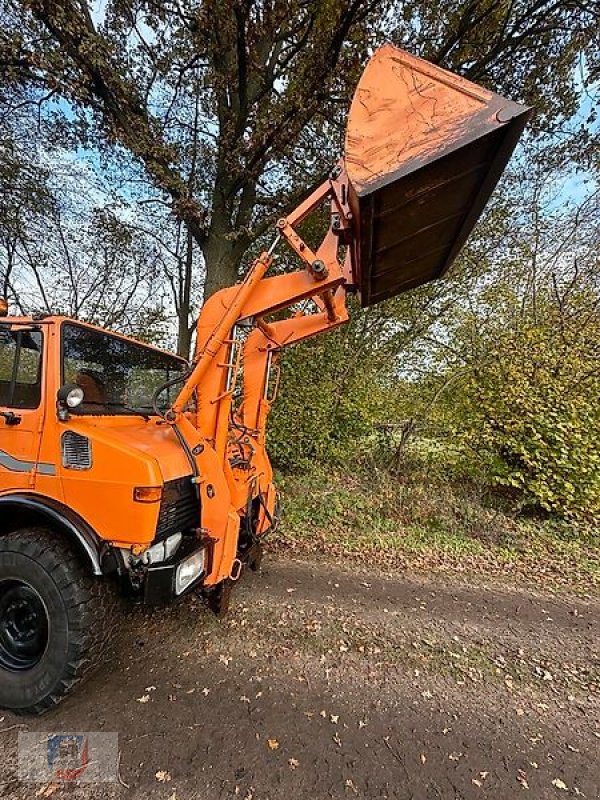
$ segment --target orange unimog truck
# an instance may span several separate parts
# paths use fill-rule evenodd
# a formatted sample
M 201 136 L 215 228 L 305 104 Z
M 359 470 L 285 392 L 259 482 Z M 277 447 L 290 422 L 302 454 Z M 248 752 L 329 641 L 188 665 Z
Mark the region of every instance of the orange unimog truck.
M 151 603 L 167 603 L 191 591 L 201 593 L 216 612 L 226 611 L 230 590 L 245 566 L 259 567 L 263 537 L 277 525 L 277 501 L 265 440 L 266 422 L 278 385 L 277 356 L 283 348 L 347 322 L 346 296 L 354 292 L 366 307 L 441 276 L 451 264 L 484 207 L 524 127 L 529 110 L 388 45 L 376 52 L 362 76 L 349 115 L 344 156 L 321 187 L 290 215 L 278 221 L 274 244 L 256 260 L 241 283 L 216 293 L 204 304 L 198 324 L 195 356 L 191 364 L 160 350 L 82 322 L 56 316 L 12 317 L 5 302 L 0 319 L 0 707 L 37 714 L 54 706 L 101 660 L 113 625 L 113 599 L 119 591 Z M 297 224 L 324 205 L 330 210 L 330 226 L 321 244 L 314 250 L 298 235 Z M 299 269 L 267 277 L 277 245 L 284 243 L 296 253 Z

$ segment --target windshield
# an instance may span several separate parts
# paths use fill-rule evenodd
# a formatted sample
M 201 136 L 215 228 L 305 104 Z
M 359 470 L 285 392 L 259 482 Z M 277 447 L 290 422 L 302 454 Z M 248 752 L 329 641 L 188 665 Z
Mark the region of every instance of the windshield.
M 145 346 L 125 340 L 113 335 L 78 325 L 66 323 L 62 325 L 63 363 L 63 383 L 76 383 L 84 390 L 84 399 L 79 409 L 82 413 L 95 414 L 153 414 L 152 397 L 157 387 L 182 375 L 187 369 L 186 363 L 181 359 Z M 159 409 L 164 410 L 170 407 L 181 387 L 180 383 L 162 393 L 159 399 Z

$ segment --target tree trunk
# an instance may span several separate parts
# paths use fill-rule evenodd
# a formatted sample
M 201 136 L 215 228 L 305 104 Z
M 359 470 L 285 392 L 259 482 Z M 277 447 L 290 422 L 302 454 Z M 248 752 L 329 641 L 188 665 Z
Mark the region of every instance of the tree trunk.
M 233 231 L 229 221 L 224 214 L 222 215 L 216 212 L 212 221 L 209 232 L 203 244 L 203 253 L 205 261 L 206 275 L 204 290 L 204 297 L 205 301 L 218 290 L 233 285 L 240 279 L 240 263 L 248 245 L 245 237 Z
M 193 255 L 194 239 L 188 228 L 186 239 L 186 250 L 182 284 L 180 288 L 180 298 L 178 312 L 178 323 L 177 354 L 187 359 L 191 356 L 190 355 L 192 331 L 190 327 L 192 282 L 193 268 Z

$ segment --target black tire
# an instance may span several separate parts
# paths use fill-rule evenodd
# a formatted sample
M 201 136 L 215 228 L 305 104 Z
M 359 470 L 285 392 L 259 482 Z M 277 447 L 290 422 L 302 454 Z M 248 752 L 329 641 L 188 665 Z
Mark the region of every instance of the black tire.
M 41 528 L 26 528 L 0 537 L 0 707 L 19 713 L 41 714 L 55 706 L 77 685 L 105 660 L 116 621 L 116 595 L 107 581 L 92 575 L 58 533 Z

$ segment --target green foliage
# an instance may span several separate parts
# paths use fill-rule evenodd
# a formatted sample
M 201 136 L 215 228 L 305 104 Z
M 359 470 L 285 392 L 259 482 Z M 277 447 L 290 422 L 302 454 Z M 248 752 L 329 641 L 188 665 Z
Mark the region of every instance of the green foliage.
M 473 303 L 470 311 L 456 311 L 456 326 L 449 325 L 443 351 L 436 365 L 421 380 L 405 385 L 398 401 L 399 413 L 414 419 L 417 436 L 405 449 L 405 458 L 412 455 L 424 459 L 435 474 L 445 471 L 453 480 L 471 480 L 499 488 L 518 506 L 574 518 L 600 519 L 600 318 L 597 293 L 589 289 L 562 289 L 539 282 L 533 297 L 524 297 L 500 281 L 484 291 L 485 302 Z
M 463 441 L 485 458 L 490 475 L 496 483 L 519 490 L 524 501 L 549 511 L 575 515 L 600 515 L 600 376 L 598 356 L 600 322 L 597 316 L 589 317 L 592 298 L 583 296 L 569 298 L 569 308 L 562 307 L 549 294 L 536 297 L 536 314 L 516 311 L 512 318 L 500 318 L 485 334 L 486 359 L 474 368 L 461 390 Z
M 280 394 L 272 412 L 269 428 L 269 447 L 275 463 L 286 470 L 305 469 L 316 461 L 342 463 L 358 455 L 369 442 L 375 421 L 382 416 L 384 395 L 378 382 L 374 365 L 354 347 L 357 321 L 348 330 L 336 332 L 304 343 L 284 353 Z
M 282 393 L 273 413 L 269 444 L 276 463 L 288 471 L 309 468 L 316 461 L 354 468 L 358 459 L 381 455 L 401 475 L 409 455 L 425 462 L 433 475 L 499 489 L 514 507 L 574 518 L 600 518 L 600 301 L 596 277 L 596 210 L 585 223 L 581 209 L 574 216 L 542 217 L 536 205 L 535 230 L 530 230 L 525 218 L 511 234 L 509 205 L 497 202 L 468 246 L 452 275 L 443 281 L 367 311 L 354 310 L 351 324 L 332 336 L 320 338 L 285 355 Z M 493 249 L 502 257 L 496 265 L 491 259 Z M 553 261 L 549 242 L 561 258 Z M 576 261 L 576 268 L 564 255 L 565 249 Z

